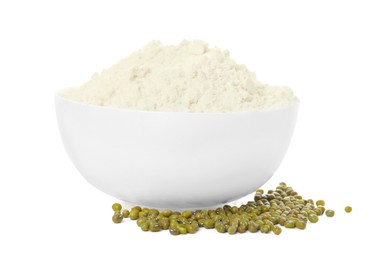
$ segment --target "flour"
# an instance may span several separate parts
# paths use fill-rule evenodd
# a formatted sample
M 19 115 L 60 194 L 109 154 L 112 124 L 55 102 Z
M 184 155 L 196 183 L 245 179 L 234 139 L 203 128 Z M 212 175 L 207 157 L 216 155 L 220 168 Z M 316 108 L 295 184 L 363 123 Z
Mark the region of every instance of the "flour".
M 256 80 L 256 76 L 243 65 L 238 64 L 229 57 L 229 53 L 215 48 L 209 48 L 207 44 L 201 41 L 184 41 L 176 46 L 165 46 L 156 40 L 145 46 L 142 50 L 136 52 L 99 74 L 94 74 L 90 80 L 79 88 L 68 88 L 61 91 L 62 96 L 76 101 L 95 105 L 154 111 L 209 112 L 222 112 L 253 111 L 284 106 L 298 100 L 289 87 L 274 87 L 263 84 Z

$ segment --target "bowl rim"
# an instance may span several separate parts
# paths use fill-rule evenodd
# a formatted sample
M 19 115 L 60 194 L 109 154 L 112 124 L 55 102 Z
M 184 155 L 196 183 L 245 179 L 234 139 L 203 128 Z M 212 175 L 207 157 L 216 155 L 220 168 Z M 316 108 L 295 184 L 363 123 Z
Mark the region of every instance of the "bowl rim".
M 284 110 L 292 108 L 298 108 L 300 103 L 300 101 L 296 96 L 296 100 L 284 105 L 270 108 L 261 109 L 253 111 L 238 111 L 216 112 L 202 112 L 180 111 L 164 111 L 146 110 L 142 110 L 127 108 L 121 108 L 110 106 L 104 106 L 92 104 L 85 103 L 77 101 L 64 97 L 61 93 L 65 88 L 54 91 L 54 96 L 56 100 L 58 99 L 68 103 L 70 103 L 84 107 L 88 107 L 97 109 L 113 111 L 121 111 L 138 113 L 161 114 L 172 114 L 181 115 L 179 114 L 188 115 L 244 115 L 264 113 L 277 111 Z

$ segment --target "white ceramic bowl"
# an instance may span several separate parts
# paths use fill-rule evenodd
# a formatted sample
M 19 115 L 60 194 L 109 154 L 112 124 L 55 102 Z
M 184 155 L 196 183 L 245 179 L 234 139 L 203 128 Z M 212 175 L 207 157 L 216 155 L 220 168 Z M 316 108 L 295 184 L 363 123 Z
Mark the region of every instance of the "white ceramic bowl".
M 283 159 L 289 145 L 297 117 L 298 103 L 277 109 L 255 112 L 223 113 L 196 113 L 139 111 L 97 106 L 78 103 L 56 95 L 55 99 L 58 122 L 64 145 L 69 156 L 76 167 L 87 181 L 99 189 L 121 200 L 135 204 L 161 208 L 189 208 L 214 206 L 234 200 L 253 192 L 267 181 L 275 172 Z

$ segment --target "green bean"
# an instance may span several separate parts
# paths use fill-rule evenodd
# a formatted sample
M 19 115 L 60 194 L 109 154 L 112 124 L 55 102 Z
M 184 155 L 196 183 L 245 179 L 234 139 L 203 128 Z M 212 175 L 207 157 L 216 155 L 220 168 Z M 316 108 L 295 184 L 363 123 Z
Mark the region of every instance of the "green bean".
M 319 219 L 317 215 L 313 214 L 308 216 L 308 220 L 312 223 L 317 223 Z
M 129 210 L 125 209 L 122 211 L 123 218 L 128 218 L 130 213 Z
M 232 225 L 228 227 L 227 232 L 230 234 L 236 234 L 237 230 L 237 226 L 236 225 Z
M 137 220 L 139 217 L 139 212 L 141 212 L 135 209 L 132 209 L 129 215 L 129 218 L 132 220 Z
M 170 227 L 169 231 L 171 235 L 179 235 L 180 234 L 178 228 L 176 227 Z
M 139 212 L 143 209 L 139 206 L 136 206 L 132 208 L 131 211 L 133 210 L 137 210 L 135 211 Z
M 240 233 L 245 233 L 247 230 L 247 226 L 243 224 L 244 225 L 240 224 L 238 227 L 237 232 Z
M 188 210 L 187 211 L 183 211 L 181 214 L 181 216 L 182 216 L 187 219 L 191 217 L 192 216 L 192 212 Z
M 167 209 L 167 210 L 162 211 L 162 215 L 165 217 L 170 217 L 172 215 L 172 211 Z
M 190 224 L 186 224 L 185 227 L 186 225 L 186 229 L 187 233 L 192 234 L 196 233 L 197 230 L 194 225 Z
M 152 232 L 157 232 L 161 230 L 159 223 L 158 223 L 155 221 L 150 221 L 149 226 L 149 230 Z
M 121 223 L 123 219 L 123 215 L 119 212 L 115 212 L 115 213 L 112 218 L 112 221 L 115 223 Z
M 248 225 L 248 231 L 252 233 L 256 233 L 259 229 L 258 223 L 257 225 L 254 221 L 251 221 Z
M 117 203 L 114 203 L 112 206 L 113 211 L 116 212 L 120 212 L 122 208 L 121 204 Z
M 178 230 L 180 234 L 187 234 L 187 229 L 185 225 L 181 224 L 178 225 Z
M 266 225 L 263 225 L 260 229 L 261 232 L 264 233 L 269 233 L 270 231 L 270 226 L 265 224 Z
M 160 227 L 162 230 L 166 230 L 169 229 L 170 225 L 169 219 L 167 218 L 163 218 L 159 220 L 158 223 Z
M 302 229 L 302 230 L 306 228 L 306 222 L 302 221 L 296 221 L 296 226 L 298 229 Z
M 210 229 L 214 228 L 214 226 L 215 222 L 211 219 L 205 219 L 204 226 L 206 229 Z
M 318 200 L 316 203 L 317 206 L 325 206 L 325 201 L 323 200 Z
M 335 214 L 336 213 L 332 210 L 326 210 L 326 213 L 325 213 L 327 217 L 333 217 Z
M 150 223 L 151 222 L 147 221 L 143 223 L 142 223 L 140 227 L 142 231 L 149 231 L 150 227 Z
M 291 220 L 287 220 L 284 225 L 286 228 L 295 228 L 295 221 Z
M 222 223 L 224 222 L 219 221 L 215 223 L 215 228 L 217 231 L 217 232 L 221 233 L 225 233 L 226 231 L 226 226 Z
M 277 226 L 275 226 L 272 231 L 274 231 L 272 232 L 276 235 L 280 235 L 282 231 L 281 227 Z

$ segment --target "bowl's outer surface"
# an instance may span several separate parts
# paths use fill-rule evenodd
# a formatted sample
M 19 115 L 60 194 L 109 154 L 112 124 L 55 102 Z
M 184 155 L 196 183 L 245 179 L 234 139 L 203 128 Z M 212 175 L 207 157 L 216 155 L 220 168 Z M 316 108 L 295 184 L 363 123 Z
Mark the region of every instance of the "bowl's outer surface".
M 119 199 L 136 204 L 162 208 L 190 208 L 214 206 L 234 200 L 253 192 L 272 176 L 280 165 L 289 145 L 297 117 L 298 103 L 279 109 L 248 113 L 177 113 L 137 111 L 88 105 L 70 101 L 56 95 L 55 99 L 58 124 L 66 151 L 74 164 L 87 181 L 99 189 Z

